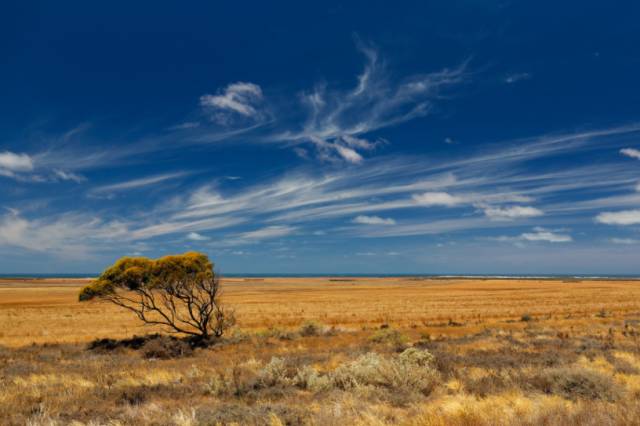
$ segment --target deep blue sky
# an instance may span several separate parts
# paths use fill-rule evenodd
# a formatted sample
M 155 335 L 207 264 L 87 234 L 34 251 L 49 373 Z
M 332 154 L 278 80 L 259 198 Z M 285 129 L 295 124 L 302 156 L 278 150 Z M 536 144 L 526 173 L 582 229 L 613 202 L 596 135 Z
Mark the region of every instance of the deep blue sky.
M 224 273 L 527 273 L 640 274 L 640 50 L 640 5 L 636 2 L 514 2 L 460 1 L 438 2 L 280 2 L 24 2 L 2 6 L 0 27 L 0 273 L 95 272 L 124 255 L 157 256 L 194 249 L 208 253 Z

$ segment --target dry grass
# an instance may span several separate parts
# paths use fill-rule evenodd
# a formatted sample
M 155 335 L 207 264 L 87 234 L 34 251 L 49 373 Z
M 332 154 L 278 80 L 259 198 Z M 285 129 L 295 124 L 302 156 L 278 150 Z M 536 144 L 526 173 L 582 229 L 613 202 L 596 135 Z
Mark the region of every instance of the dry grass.
M 237 310 L 240 325 L 215 347 L 193 349 L 168 338 L 101 343 L 88 350 L 88 343 L 98 338 L 125 338 L 158 330 L 141 327 L 129 314 L 104 303 L 79 304 L 76 299 L 82 280 L 0 281 L 0 418 L 3 424 L 59 425 L 68 424 L 167 424 L 184 425 L 217 424 L 396 424 L 429 425 L 640 424 L 640 284 L 632 281 L 472 280 L 361 279 L 340 282 L 327 279 L 226 280 L 225 300 Z

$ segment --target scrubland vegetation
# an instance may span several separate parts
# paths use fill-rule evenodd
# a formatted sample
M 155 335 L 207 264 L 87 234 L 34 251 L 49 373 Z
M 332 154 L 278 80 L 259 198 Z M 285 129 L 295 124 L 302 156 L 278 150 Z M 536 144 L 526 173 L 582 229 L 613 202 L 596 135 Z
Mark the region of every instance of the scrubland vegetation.
M 140 327 L 131 316 L 103 302 L 76 303 L 77 293 L 83 282 L 0 283 L 0 416 L 3 424 L 58 425 L 214 425 L 218 424 L 323 425 L 361 424 L 366 425 L 491 425 L 640 424 L 640 287 L 637 282 L 476 280 L 425 280 L 403 279 L 332 281 L 325 279 L 226 280 L 224 301 L 236 310 L 238 323 L 213 344 L 203 348 L 192 341 L 155 333 L 161 329 Z

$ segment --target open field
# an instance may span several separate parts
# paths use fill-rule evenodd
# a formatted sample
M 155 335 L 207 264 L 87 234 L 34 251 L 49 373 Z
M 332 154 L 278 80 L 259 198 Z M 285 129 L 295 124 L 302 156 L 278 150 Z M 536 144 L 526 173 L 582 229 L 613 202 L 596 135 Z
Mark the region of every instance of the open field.
M 413 424 L 420 425 L 461 424 L 640 424 L 640 282 L 632 281 L 367 278 L 256 278 L 224 280 L 224 301 L 236 310 L 239 324 L 214 347 L 193 350 L 183 342 L 164 338 L 88 349 L 88 344 L 98 338 L 124 339 L 157 331 L 140 325 L 132 315 L 104 302 L 77 303 L 77 294 L 84 280 L 0 280 L 0 416 L 5 424 L 144 424 Z

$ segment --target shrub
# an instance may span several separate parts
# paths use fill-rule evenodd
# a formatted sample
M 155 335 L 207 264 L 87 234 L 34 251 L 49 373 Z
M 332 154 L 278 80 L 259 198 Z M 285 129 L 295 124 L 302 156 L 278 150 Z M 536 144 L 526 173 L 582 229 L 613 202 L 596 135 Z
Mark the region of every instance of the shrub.
M 206 384 L 204 389 L 204 393 L 208 395 L 216 396 L 220 396 L 225 394 L 229 392 L 230 387 L 225 378 L 223 374 L 218 374 L 210 379 Z
M 529 314 L 523 314 L 521 317 L 521 321 L 524 322 L 529 322 L 533 320 L 533 317 Z
M 276 327 L 271 327 L 266 330 L 261 331 L 257 333 L 257 337 L 268 338 L 276 338 L 280 340 L 294 340 L 298 337 L 298 334 L 292 331 Z
M 174 337 L 158 336 L 159 337 L 149 340 L 142 348 L 142 353 L 145 358 L 166 359 L 182 357 L 191 355 L 193 351 L 190 345 L 185 342 Z
M 356 360 L 338 367 L 332 374 L 332 380 L 335 386 L 342 389 L 348 389 L 363 386 L 373 386 L 387 388 L 391 390 L 416 391 L 425 394 L 429 394 L 438 382 L 440 376 L 433 366 L 436 359 L 428 352 L 413 348 L 409 348 L 402 353 L 389 359 L 375 353 L 367 353 Z
M 323 334 L 325 327 L 321 324 L 317 322 L 313 321 L 307 321 L 300 326 L 299 334 L 304 337 L 317 336 Z
M 534 386 L 546 393 L 562 395 L 563 397 L 574 400 L 579 399 L 590 399 L 595 400 L 599 399 L 613 402 L 621 398 L 623 391 L 620 385 L 615 382 L 612 377 L 592 370 L 575 367 L 562 367 L 547 370 L 536 376 L 533 381 Z
M 264 387 L 283 386 L 289 384 L 290 381 L 287 376 L 287 368 L 284 359 L 276 357 L 273 357 L 268 364 L 265 365 L 259 373 L 256 382 L 259 387 Z
M 407 336 L 399 332 L 398 330 L 390 328 L 384 328 L 378 330 L 370 337 L 370 341 L 381 344 L 385 344 L 393 347 L 398 350 L 406 348 L 409 340 Z
M 317 370 L 309 366 L 304 366 L 298 370 L 293 380 L 295 385 L 300 388 L 316 392 L 328 389 L 331 385 L 331 379 L 326 375 L 320 375 Z

